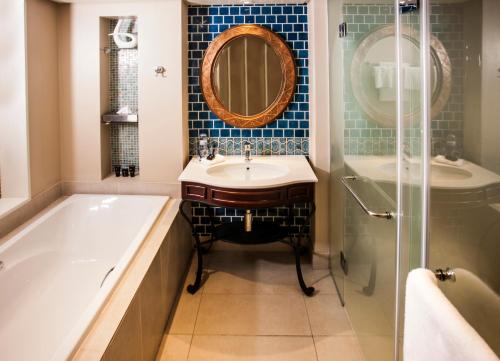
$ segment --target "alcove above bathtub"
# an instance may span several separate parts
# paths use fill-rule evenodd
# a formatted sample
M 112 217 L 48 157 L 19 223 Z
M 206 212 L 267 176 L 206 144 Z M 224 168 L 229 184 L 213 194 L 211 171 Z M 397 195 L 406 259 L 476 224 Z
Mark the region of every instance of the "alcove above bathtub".
M 136 17 L 120 18 L 110 18 L 100 17 L 100 31 L 101 39 L 100 43 L 101 117 L 101 160 L 102 174 L 114 176 L 116 167 L 125 168 L 135 166 L 137 175 L 139 170 L 138 83 L 138 69 L 139 65 L 138 48 L 138 21 Z

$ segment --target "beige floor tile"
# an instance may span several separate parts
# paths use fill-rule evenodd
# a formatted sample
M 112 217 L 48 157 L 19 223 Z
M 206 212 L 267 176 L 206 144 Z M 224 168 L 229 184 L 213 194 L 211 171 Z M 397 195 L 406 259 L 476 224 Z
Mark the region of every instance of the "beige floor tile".
M 353 336 L 314 336 L 314 341 L 317 353 L 318 361 L 363 361 L 364 359 L 357 339 Z
M 167 329 L 170 334 L 192 334 L 194 330 L 196 319 L 198 312 L 201 300 L 202 293 L 200 291 L 193 295 L 189 294 L 184 288 L 182 294 L 174 312 L 175 313 L 170 325 Z
M 366 361 L 384 361 L 393 359 L 393 347 L 394 349 L 393 338 L 390 336 L 360 336 L 358 339 L 364 353 Z
M 340 303 L 337 295 L 322 295 L 320 294 L 313 297 L 305 297 L 307 310 L 313 335 L 353 335 L 353 331 L 345 310 Z
M 214 335 L 311 335 L 306 309 L 301 295 L 219 295 L 205 293 L 202 298 L 195 329 L 195 334 Z
M 311 337 L 261 336 L 194 336 L 188 361 L 264 361 L 317 361 L 313 342 Z
M 205 293 L 216 294 L 302 294 L 298 283 L 293 254 L 289 252 L 250 252 L 228 251 L 216 251 L 209 256 L 208 278 L 203 288 Z M 315 287 L 318 294 L 335 294 L 335 288 L 328 270 L 313 270 L 310 264 L 304 263 L 302 267 L 305 280 L 307 284 Z
M 161 346 L 157 356 L 156 361 L 187 361 L 189 352 L 191 343 L 192 335 L 165 335 Z

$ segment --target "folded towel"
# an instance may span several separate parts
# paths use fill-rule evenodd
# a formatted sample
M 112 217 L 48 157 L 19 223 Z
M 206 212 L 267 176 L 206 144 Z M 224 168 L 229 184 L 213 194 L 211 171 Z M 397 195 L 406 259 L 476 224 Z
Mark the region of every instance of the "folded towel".
M 457 159 L 456 161 L 452 161 L 445 158 L 445 156 L 441 155 L 439 155 L 434 158 L 434 160 L 435 162 L 458 167 L 462 167 L 465 164 L 464 159 Z
M 223 155 L 217 154 L 216 154 L 214 158 L 211 160 L 206 159 L 208 158 L 202 158 L 201 160 L 201 164 L 205 166 L 209 166 L 224 162 L 225 161 L 225 157 Z
M 404 361 L 411 361 L 499 361 L 498 357 L 478 333 L 465 319 L 439 288 L 433 272 L 425 269 L 416 269 L 409 273 L 406 285 L 404 339 Z M 457 277 L 457 282 L 461 281 Z

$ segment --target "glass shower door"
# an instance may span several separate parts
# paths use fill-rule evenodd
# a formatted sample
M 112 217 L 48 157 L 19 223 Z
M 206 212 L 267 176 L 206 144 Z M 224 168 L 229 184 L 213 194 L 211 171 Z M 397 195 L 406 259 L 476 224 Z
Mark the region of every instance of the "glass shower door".
M 332 233 L 332 272 L 366 360 L 398 360 L 403 321 L 404 285 L 408 271 L 420 264 L 422 232 L 424 166 L 422 160 L 422 134 L 424 127 L 422 120 L 423 95 L 421 58 L 420 13 L 416 11 L 400 12 L 393 1 L 362 1 L 348 0 L 341 2 L 330 0 L 329 7 L 331 57 L 343 60 L 331 69 L 332 137 L 332 188 L 332 224 L 336 230 L 341 217 L 342 236 Z

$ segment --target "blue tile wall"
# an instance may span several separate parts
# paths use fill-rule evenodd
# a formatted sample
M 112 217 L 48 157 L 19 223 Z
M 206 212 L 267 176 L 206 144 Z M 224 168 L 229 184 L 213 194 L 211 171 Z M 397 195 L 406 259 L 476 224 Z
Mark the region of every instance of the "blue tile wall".
M 220 154 L 231 155 L 241 155 L 242 149 L 241 144 L 248 140 L 252 145 L 253 155 L 281 155 L 298 154 L 309 155 L 309 92 L 308 53 L 308 29 L 307 4 L 256 5 L 234 5 L 188 6 L 188 58 L 189 128 L 189 144 L 191 156 L 196 154 L 196 145 L 199 134 L 205 133 L 219 143 Z M 260 128 L 250 129 L 236 128 L 224 123 L 212 113 L 204 101 L 199 82 L 199 70 L 204 52 L 215 37 L 232 26 L 241 24 L 256 24 L 264 26 L 279 34 L 291 48 L 295 58 L 297 69 L 297 85 L 294 97 L 285 112 L 274 122 Z M 254 220 L 285 222 L 287 209 L 280 208 L 253 210 Z M 193 204 L 193 222 L 199 234 L 206 235 L 210 220 L 206 208 Z M 307 205 L 301 204 L 294 208 L 294 220 L 293 229 L 295 233 L 300 230 L 308 233 L 310 226 L 304 222 L 308 212 Z M 215 222 L 220 223 L 241 220 L 244 210 L 215 208 Z
M 196 141 L 200 133 L 206 133 L 214 140 L 218 141 L 221 146 L 221 153 L 228 154 L 240 154 L 241 149 L 237 147 L 227 147 L 226 144 L 241 144 L 241 139 L 250 138 L 263 146 L 255 150 L 256 154 L 308 154 L 309 120 L 309 87 L 308 64 L 308 29 L 307 4 L 279 5 L 260 5 L 239 5 L 189 6 L 188 11 L 188 55 L 189 63 L 188 67 L 189 83 L 189 124 L 190 152 L 194 156 Z M 279 119 L 263 127 L 255 129 L 244 129 L 236 128 L 224 123 L 212 113 L 204 101 L 199 82 L 199 70 L 204 52 L 215 37 L 232 26 L 243 24 L 256 24 L 264 26 L 278 33 L 288 44 L 292 50 L 295 57 L 297 69 L 297 86 L 293 100 Z M 266 153 L 264 146 L 270 139 L 273 144 L 280 144 L 273 147 L 269 146 Z

